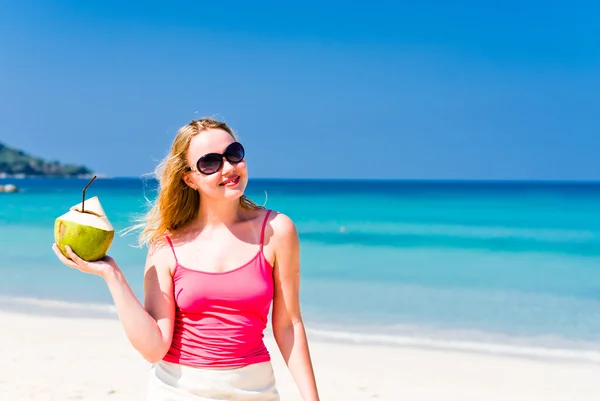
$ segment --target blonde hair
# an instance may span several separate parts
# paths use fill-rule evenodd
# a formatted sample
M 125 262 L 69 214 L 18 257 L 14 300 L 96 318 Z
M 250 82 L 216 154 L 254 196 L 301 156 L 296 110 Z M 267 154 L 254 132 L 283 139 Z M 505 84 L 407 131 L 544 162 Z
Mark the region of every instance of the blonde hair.
M 202 132 L 211 129 L 221 129 L 237 140 L 237 136 L 227 124 L 209 117 L 198 120 L 194 120 L 179 129 L 168 154 L 157 166 L 154 173 L 158 181 L 158 196 L 150 209 L 142 218 L 142 223 L 138 225 L 142 230 L 138 238 L 139 245 L 150 244 L 167 233 L 172 232 L 185 225 L 196 217 L 199 209 L 200 193 L 187 185 L 183 179 L 184 174 L 190 169 L 187 160 L 187 153 L 191 139 Z M 245 195 L 240 198 L 240 204 L 243 208 L 253 210 L 264 208 L 256 204 Z

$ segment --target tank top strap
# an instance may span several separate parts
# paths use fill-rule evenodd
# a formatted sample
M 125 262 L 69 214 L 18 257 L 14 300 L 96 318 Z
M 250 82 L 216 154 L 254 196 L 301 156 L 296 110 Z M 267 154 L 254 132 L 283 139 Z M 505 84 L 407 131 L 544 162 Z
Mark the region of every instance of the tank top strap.
M 264 238 L 265 230 L 268 219 L 271 212 L 271 210 L 268 210 L 265 217 L 263 222 L 262 225 L 260 239 L 260 247 L 262 250 L 264 243 Z
M 171 238 L 166 234 L 164 234 L 170 246 L 173 253 L 176 264 L 178 264 L 178 260 L 176 254 Z

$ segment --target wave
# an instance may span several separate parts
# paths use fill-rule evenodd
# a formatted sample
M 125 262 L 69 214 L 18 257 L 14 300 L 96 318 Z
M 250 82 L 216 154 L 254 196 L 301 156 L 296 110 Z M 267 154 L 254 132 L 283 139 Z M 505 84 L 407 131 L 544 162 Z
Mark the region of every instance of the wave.
M 580 342 L 571 342 L 571 348 L 563 346 L 566 341 L 555 340 L 555 345 L 524 345 L 512 344 L 508 341 L 484 341 L 476 340 L 433 338 L 422 334 L 416 335 L 389 334 L 389 328 L 378 328 L 378 332 L 368 332 L 352 331 L 338 327 L 331 329 L 325 326 L 307 323 L 307 332 L 312 339 L 328 342 L 343 342 L 364 345 L 378 345 L 397 346 L 460 352 L 468 352 L 507 356 L 566 361 L 600 364 L 600 353 L 597 349 L 599 345 Z M 51 316 L 55 315 L 64 316 L 66 312 L 70 317 L 94 317 L 117 318 L 116 308 L 111 304 L 91 303 L 82 303 L 48 299 L 0 296 L 0 310 L 4 309 L 20 313 L 39 313 Z M 514 342 L 521 341 L 515 337 Z M 449 333 L 447 337 L 453 336 Z
M 303 234 L 317 234 L 321 233 L 338 234 L 342 233 L 367 234 L 405 235 L 422 236 L 439 236 L 457 238 L 467 238 L 490 239 L 506 238 L 555 242 L 573 242 L 600 241 L 600 232 L 592 230 L 586 230 L 553 228 L 532 228 L 497 226 L 485 226 L 442 224 L 422 224 L 373 222 L 343 224 L 345 223 L 331 222 L 329 223 L 304 223 L 299 228 Z
M 481 227 L 450 225 L 388 224 L 331 224 L 313 224 L 300 226 L 299 235 L 303 240 L 330 245 L 347 245 L 390 246 L 398 248 L 416 248 L 420 247 L 431 248 L 479 249 L 491 251 L 563 253 L 592 256 L 600 256 L 600 232 L 588 230 L 519 228 L 505 227 Z
M 42 313 L 50 315 L 58 314 L 62 315 L 66 314 L 73 315 L 84 317 L 89 316 L 103 316 L 110 317 L 117 316 L 116 308 L 112 304 L 92 303 L 83 303 L 50 299 L 0 296 L 0 309 L 11 310 L 11 311 L 29 313 Z
M 407 336 L 388 334 L 364 333 L 322 329 L 306 329 L 312 338 L 324 341 L 346 342 L 365 345 L 381 345 L 411 347 L 449 351 L 481 353 L 493 355 L 531 358 L 548 360 L 582 362 L 600 364 L 600 353 L 591 347 L 587 348 L 565 348 L 546 346 L 534 346 L 516 345 L 507 343 L 493 342 L 460 340 L 456 339 L 450 340 L 429 338 L 418 336 Z

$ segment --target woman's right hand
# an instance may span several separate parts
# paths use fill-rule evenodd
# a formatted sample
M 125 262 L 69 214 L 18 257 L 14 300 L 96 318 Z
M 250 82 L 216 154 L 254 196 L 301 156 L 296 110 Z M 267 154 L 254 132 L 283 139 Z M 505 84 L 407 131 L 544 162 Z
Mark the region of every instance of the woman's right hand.
M 119 268 L 114 259 L 109 256 L 106 256 L 100 260 L 92 262 L 88 262 L 82 259 L 74 253 L 70 247 L 66 245 L 66 252 L 69 257 L 68 258 L 64 256 L 56 244 L 53 244 L 52 249 L 63 264 L 69 267 L 77 269 L 85 273 L 98 275 L 104 278 L 108 275 L 107 274 L 118 269 Z

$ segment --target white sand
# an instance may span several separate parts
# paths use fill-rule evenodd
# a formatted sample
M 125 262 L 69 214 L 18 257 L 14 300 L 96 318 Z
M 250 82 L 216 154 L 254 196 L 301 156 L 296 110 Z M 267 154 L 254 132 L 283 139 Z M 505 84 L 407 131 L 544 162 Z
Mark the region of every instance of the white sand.
M 571 401 L 600 400 L 600 365 L 534 361 L 509 357 L 416 349 L 334 344 L 311 341 L 311 348 L 322 400 L 346 401 L 359 400 L 397 401 L 408 400 L 548 401 L 559 400 Z M 129 344 L 117 320 L 50 317 L 0 312 L 0 400 L 14 401 L 27 400 L 143 400 L 148 365 Z M 267 338 L 267 344 L 272 354 L 282 401 L 300 400 L 299 394 L 271 338 Z

